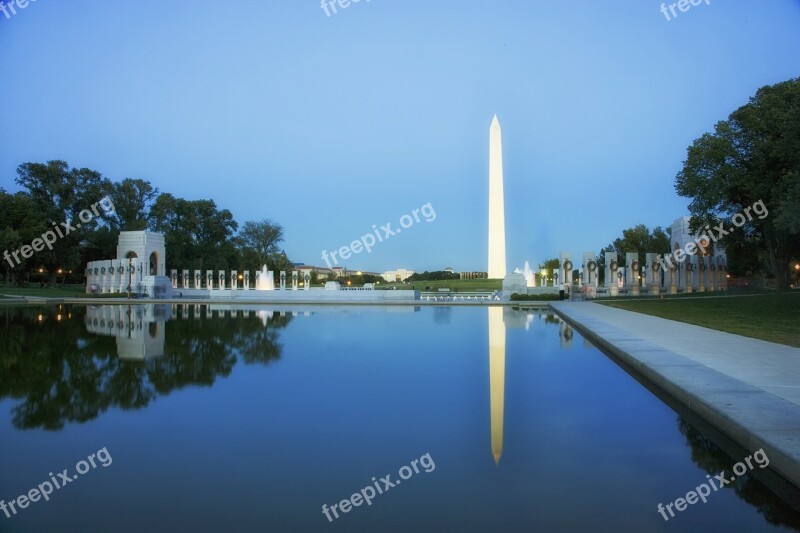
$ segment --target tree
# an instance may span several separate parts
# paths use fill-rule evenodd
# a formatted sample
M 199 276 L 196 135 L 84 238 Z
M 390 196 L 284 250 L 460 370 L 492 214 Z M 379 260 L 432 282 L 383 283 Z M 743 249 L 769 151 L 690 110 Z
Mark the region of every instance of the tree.
M 268 219 L 264 219 L 260 221 L 249 221 L 244 224 L 239 234 L 240 251 L 244 257 L 249 257 L 256 262 L 253 268 L 260 269 L 262 265 L 272 266 L 278 262 L 277 257 L 280 252 L 278 245 L 284 239 L 284 231 L 281 225 Z
M 295 267 L 286 254 L 285 251 L 281 251 L 270 258 L 267 264 L 270 271 L 280 272 L 283 271 L 290 272 L 296 269 Z
M 800 254 L 800 77 L 758 90 L 749 102 L 715 125 L 714 133 L 706 133 L 689 147 L 687 158 L 676 178 L 676 191 L 682 196 L 692 199 L 689 207 L 692 218 L 691 228 L 695 233 L 707 225 L 713 228 L 721 221 L 733 220 L 734 216 L 748 214 L 742 225 L 726 243 L 748 238 L 768 260 L 779 289 L 789 288 L 789 261 Z M 766 216 L 752 217 L 749 213 L 759 203 L 768 208 Z M 728 245 L 726 251 L 736 253 L 738 248 Z M 738 250 L 753 251 L 745 246 L 739 246 Z
M 555 282 L 555 278 L 554 273 L 558 272 L 560 268 L 560 262 L 559 258 L 554 258 L 543 261 L 545 262 L 538 264 L 539 273 L 543 270 L 547 272 L 546 276 L 550 276 Z M 541 274 L 537 273 L 540 279 L 540 286 L 546 286 L 548 277 L 542 278 Z
M 10 252 L 18 249 L 23 245 L 23 240 L 19 232 L 5 225 L 0 230 L 0 248 Z M 5 273 L 6 271 L 5 279 L 7 284 L 11 281 L 13 277 L 12 273 L 16 268 L 17 270 L 19 266 L 4 259 L 3 264 Z
M 557 271 L 560 267 L 560 258 L 553 258 L 544 261 L 544 262 L 539 264 L 538 268 L 540 270 L 544 269 L 550 271 Z
M 606 251 L 615 252 L 620 256 L 618 261 L 621 266 L 625 264 L 626 253 L 630 253 L 637 252 L 640 264 L 644 264 L 644 254 L 649 253 L 665 254 L 670 252 L 670 238 L 671 228 L 665 230 L 658 226 L 651 231 L 645 224 L 640 224 L 622 231 L 622 237 L 616 239 L 610 244 L 601 250 L 603 257 Z
M 146 229 L 148 221 L 150 206 L 158 195 L 158 189 L 154 187 L 146 180 L 126 178 L 120 182 L 112 184 L 110 194 L 115 210 L 109 221 L 112 228 L 116 231 L 138 231 Z
M 184 269 L 226 269 L 233 266 L 238 266 L 239 258 L 232 241 L 234 233 L 239 226 L 228 209 L 218 209 L 213 200 L 202 200 L 190 201 L 175 197 L 167 193 L 162 193 L 157 198 L 150 210 L 150 229 L 164 234 L 167 252 L 167 260 L 170 267 Z
M 381 276 L 370 274 L 353 274 L 338 279 L 339 283 L 345 285 L 362 286 L 366 283 L 379 283 L 385 281 Z
M 50 230 L 65 223 L 73 227 L 69 232 L 64 228 L 64 235 L 54 241 L 50 253 L 37 252 L 36 258 L 49 270 L 51 283 L 56 283 L 56 273 L 59 268 L 68 269 L 77 269 L 81 262 L 81 244 L 86 235 L 109 216 L 102 210 L 97 210 L 97 215 L 89 211 L 92 215 L 89 220 L 79 219 L 79 215 L 83 210 L 88 210 L 107 194 L 110 189 L 110 182 L 99 173 L 87 168 L 70 168 L 66 162 L 55 160 L 45 163 L 24 163 L 18 167 L 16 183 L 27 189 L 30 198 L 36 207 L 37 212 L 35 220 L 44 224 Z
M 0 243 L 0 249 L 8 252 L 11 262 L 4 257 L 3 262 L 5 269 L 7 282 L 16 278 L 20 274 L 39 264 L 44 264 L 46 258 L 53 254 L 45 248 L 35 256 L 27 259 L 20 254 L 15 257 L 20 260 L 18 264 L 11 254 L 41 235 L 48 227 L 38 211 L 38 207 L 27 193 L 21 192 L 9 194 L 0 188 Z
M 414 273 L 403 281 L 409 282 L 426 281 L 453 280 L 460 279 L 460 275 L 456 273 L 448 271 L 434 271 L 432 272 L 426 271 L 422 273 Z
M 238 224 L 229 210 L 218 208 L 213 200 L 186 200 L 167 193 L 162 194 L 146 180 L 127 178 L 118 183 L 113 183 L 98 172 L 85 168 L 70 168 L 66 162 L 55 160 L 45 163 L 27 163 L 19 165 L 17 183 L 28 190 L 12 195 L 0 190 L 0 245 L 11 254 L 47 232 L 54 234 L 52 247 L 36 250 L 33 257 L 25 258 L 18 252 L 19 261 L 6 261 L 6 280 L 28 273 L 34 268 L 45 267 L 50 277 L 50 283 L 55 283 L 58 271 L 80 270 L 89 261 L 115 257 L 119 231 L 137 231 L 148 229 L 163 233 L 168 252 L 166 266 L 175 268 L 224 270 L 230 268 L 260 269 L 264 263 L 273 271 L 291 271 L 294 267 L 278 244 L 283 241 L 284 231 L 281 225 L 268 219 L 247 223 L 241 234 L 237 235 Z

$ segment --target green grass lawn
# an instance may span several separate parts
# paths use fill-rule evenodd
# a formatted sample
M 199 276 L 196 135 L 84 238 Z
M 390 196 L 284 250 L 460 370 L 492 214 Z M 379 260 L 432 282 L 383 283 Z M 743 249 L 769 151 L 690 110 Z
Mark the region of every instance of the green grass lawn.
M 725 291 L 712 291 L 698 292 L 695 288 L 694 292 L 688 293 L 682 292 L 674 295 L 666 294 L 662 294 L 659 296 L 665 299 L 706 298 L 704 297 L 712 298 L 747 295 L 764 294 L 775 294 L 774 290 L 743 288 L 732 288 Z M 646 300 L 652 300 L 658 298 L 648 294 L 646 289 L 642 286 L 640 296 L 631 296 L 627 294 L 621 294 L 613 299 L 615 301 Z
M 644 300 L 608 301 L 598 302 L 604 305 L 697 325 L 718 330 L 796 347 L 800 347 L 800 290 L 786 293 L 764 293 L 752 295 L 737 295 L 714 298 L 709 298 L 706 292 L 702 298 L 677 298 Z
M 113 294 L 109 293 L 103 294 L 85 294 L 85 285 L 69 285 L 50 288 L 29 287 L 25 288 L 15 287 L 7 287 L 0 285 L 0 295 L 19 296 L 53 298 L 96 298 L 100 299 L 107 298 L 124 298 L 127 294 Z
M 382 288 L 397 286 L 397 290 L 405 289 L 406 290 L 419 290 L 424 291 L 426 286 L 432 287 L 434 291 L 440 288 L 449 288 L 452 292 L 475 291 L 492 291 L 501 289 L 502 280 L 471 279 L 473 280 L 453 280 L 431 281 L 420 281 L 406 284 L 400 283 L 385 284 L 381 283 L 379 287 Z
M 53 298 L 74 297 L 78 297 L 85 296 L 85 285 L 69 285 L 52 288 L 26 287 L 28 288 L 12 287 L 6 287 L 0 284 L 0 294 L 19 296 L 29 296 Z

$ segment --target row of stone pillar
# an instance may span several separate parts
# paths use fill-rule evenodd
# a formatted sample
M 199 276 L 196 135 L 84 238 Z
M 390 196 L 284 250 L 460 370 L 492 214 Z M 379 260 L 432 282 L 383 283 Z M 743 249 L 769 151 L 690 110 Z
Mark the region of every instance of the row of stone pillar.
M 205 270 L 205 277 L 202 270 L 194 270 L 192 276 L 192 271 L 186 269 L 182 270 L 180 277 L 178 269 L 172 269 L 170 276 L 173 289 L 181 288 L 186 289 L 226 290 L 256 290 L 261 272 L 255 271 L 255 277 L 251 277 L 251 271 L 240 272 L 235 270 L 230 271 L 229 278 L 225 270 L 219 270 L 215 278 L 213 270 Z M 291 274 L 291 290 L 299 290 L 300 273 L 294 270 Z M 286 290 L 287 272 L 280 272 L 278 290 Z M 309 290 L 311 283 L 310 275 L 306 273 L 303 278 L 303 290 Z M 230 281 L 226 288 L 226 280 Z M 238 286 L 241 280 L 242 287 Z M 252 278 L 254 285 L 250 283 Z
M 617 254 L 612 252 L 605 255 L 606 265 L 605 285 L 609 290 L 611 296 L 617 296 L 620 283 L 629 290 L 631 295 L 640 295 L 642 286 L 650 295 L 658 295 L 661 291 L 661 272 L 670 279 L 666 288 L 667 294 L 677 294 L 679 287 L 687 293 L 692 293 L 697 280 L 697 291 L 701 292 L 727 289 L 726 266 L 720 257 L 700 256 L 691 256 L 685 261 L 665 260 L 660 254 L 646 253 L 646 264 L 643 266 L 639 264 L 637 252 L 626 253 L 626 266 L 623 271 L 618 265 Z M 644 280 L 641 285 L 639 281 L 640 278 Z M 681 283 L 681 275 L 685 280 Z
M 107 260 L 87 262 L 86 276 L 87 280 L 86 285 L 87 292 L 95 289 L 102 293 L 123 293 L 130 289 L 134 292 L 138 291 L 149 266 L 144 261 L 136 260 L 128 260 L 124 263 L 120 261 Z

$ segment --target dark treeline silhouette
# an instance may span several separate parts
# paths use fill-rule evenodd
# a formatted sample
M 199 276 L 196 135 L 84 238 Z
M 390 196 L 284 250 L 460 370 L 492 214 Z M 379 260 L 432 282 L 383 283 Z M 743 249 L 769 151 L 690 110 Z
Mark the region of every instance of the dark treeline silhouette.
M 292 270 L 292 264 L 279 245 L 284 241 L 284 230 L 280 224 L 267 218 L 239 224 L 229 209 L 219 208 L 212 199 L 188 200 L 158 191 L 149 181 L 129 178 L 116 182 L 91 169 L 70 167 L 66 162 L 56 160 L 45 163 L 25 163 L 18 166 L 16 182 L 23 190 L 12 194 L 0 188 L 0 252 L 9 252 L 1 270 L 7 282 L 46 281 L 51 284 L 67 281 L 81 282 L 87 261 L 115 258 L 119 231 L 153 230 L 164 234 L 167 251 L 166 267 L 179 269 L 260 270 L 264 263 L 273 271 Z M 72 227 L 56 239 L 53 232 L 51 245 L 23 256 L 21 248 L 63 223 Z M 94 204 L 96 213 L 90 210 Z

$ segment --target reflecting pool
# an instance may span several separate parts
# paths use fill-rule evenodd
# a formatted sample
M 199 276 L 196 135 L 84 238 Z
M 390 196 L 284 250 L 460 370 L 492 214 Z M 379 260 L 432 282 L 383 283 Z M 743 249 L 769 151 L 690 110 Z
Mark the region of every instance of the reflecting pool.
M 765 531 L 799 527 L 798 514 L 749 473 L 665 521 L 656 506 L 673 502 L 744 457 L 731 457 L 550 311 L 488 307 L 283 307 L 207 305 L 0 308 L 0 500 L 17 503 L 13 510 L 0 511 L 0 532 L 109 531 L 119 532 L 304 531 Z

